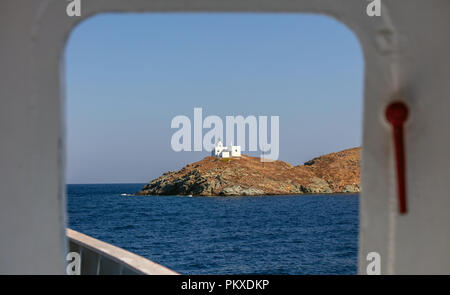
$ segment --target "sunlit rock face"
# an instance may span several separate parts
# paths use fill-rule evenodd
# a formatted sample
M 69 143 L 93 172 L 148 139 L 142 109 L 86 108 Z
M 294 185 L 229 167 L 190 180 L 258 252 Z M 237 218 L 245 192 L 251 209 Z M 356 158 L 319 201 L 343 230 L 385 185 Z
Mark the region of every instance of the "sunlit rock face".
M 303 165 L 295 166 L 282 161 L 267 162 L 262 163 L 259 158 L 244 156 L 237 158 L 224 159 L 213 157 L 207 157 L 200 161 L 188 165 L 176 172 L 170 171 L 153 180 L 142 189 L 136 195 L 188 195 L 211 196 L 277 195 L 292 194 L 354 193 L 358 193 L 360 189 L 360 148 L 353 148 L 347 150 L 322 156 L 307 162 Z

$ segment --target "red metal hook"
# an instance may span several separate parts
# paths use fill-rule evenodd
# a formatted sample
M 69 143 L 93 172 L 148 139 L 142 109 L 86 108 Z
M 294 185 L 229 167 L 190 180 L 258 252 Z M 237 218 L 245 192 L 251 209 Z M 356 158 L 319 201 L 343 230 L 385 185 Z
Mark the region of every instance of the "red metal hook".
M 395 152 L 396 163 L 397 181 L 398 203 L 398 209 L 400 214 L 404 214 L 407 213 L 406 186 L 405 152 L 404 137 L 404 124 L 408 117 L 409 112 L 406 104 L 402 102 L 393 102 L 387 106 L 385 114 L 387 121 L 391 124 L 393 131 L 393 136 Z

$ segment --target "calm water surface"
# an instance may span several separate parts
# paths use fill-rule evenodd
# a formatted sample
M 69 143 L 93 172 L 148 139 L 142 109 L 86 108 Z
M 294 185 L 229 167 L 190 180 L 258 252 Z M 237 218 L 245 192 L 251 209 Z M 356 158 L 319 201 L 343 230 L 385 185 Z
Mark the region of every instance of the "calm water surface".
M 68 205 L 69 227 L 73 229 L 141 255 L 183 274 L 357 274 L 358 205 L 358 195 L 329 195 L 246 197 L 164 197 L 121 196 L 137 192 L 145 184 L 96 184 L 94 185 L 68 185 Z

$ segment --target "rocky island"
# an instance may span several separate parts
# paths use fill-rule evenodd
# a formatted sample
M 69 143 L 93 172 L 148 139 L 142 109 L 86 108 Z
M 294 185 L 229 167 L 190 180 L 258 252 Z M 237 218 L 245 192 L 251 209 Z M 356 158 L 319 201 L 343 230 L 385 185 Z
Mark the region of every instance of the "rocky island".
M 262 195 L 311 194 L 342 193 L 358 193 L 360 189 L 360 148 L 353 148 L 342 151 L 321 156 L 297 166 L 281 161 L 268 162 L 262 163 L 259 158 L 242 155 L 240 158 L 225 159 L 209 156 L 200 161 L 188 165 L 176 172 L 168 172 L 153 180 L 142 189 L 136 195 L 187 195 L 210 196 L 239 196 Z

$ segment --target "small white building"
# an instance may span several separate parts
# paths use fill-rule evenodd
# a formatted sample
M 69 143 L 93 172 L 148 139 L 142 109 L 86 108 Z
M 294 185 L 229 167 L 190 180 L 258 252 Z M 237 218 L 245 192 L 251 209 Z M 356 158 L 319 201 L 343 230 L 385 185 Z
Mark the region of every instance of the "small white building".
M 237 157 L 241 157 L 241 147 L 239 146 L 235 146 L 231 145 L 230 147 L 225 147 L 220 139 L 216 144 L 212 152 L 212 156 L 223 158 Z
M 241 157 L 241 147 L 239 146 L 231 146 L 230 150 L 231 156 L 232 157 Z

